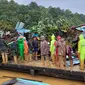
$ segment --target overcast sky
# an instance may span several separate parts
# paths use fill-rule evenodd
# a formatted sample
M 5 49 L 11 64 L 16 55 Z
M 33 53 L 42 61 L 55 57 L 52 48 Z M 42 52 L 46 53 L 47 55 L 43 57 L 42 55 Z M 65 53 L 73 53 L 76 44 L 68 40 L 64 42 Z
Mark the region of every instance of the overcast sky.
M 20 4 L 26 4 L 26 5 L 33 1 L 36 2 L 37 2 L 38 5 L 42 5 L 46 7 L 52 6 L 55 7 L 60 7 L 62 9 L 70 9 L 74 14 L 76 12 L 85 14 L 85 0 L 14 0 L 14 1 L 19 3 Z

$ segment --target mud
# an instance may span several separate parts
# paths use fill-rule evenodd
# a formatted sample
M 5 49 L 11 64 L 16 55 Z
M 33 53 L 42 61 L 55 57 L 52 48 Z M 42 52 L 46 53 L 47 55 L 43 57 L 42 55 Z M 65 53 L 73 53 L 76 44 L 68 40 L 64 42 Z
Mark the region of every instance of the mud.
M 24 73 L 16 72 L 8 71 L 0 70 L 0 85 L 4 82 L 8 80 L 10 80 L 10 78 L 5 78 L 1 76 L 8 76 L 22 78 L 31 79 L 36 80 L 43 81 L 41 82 L 47 83 L 51 85 L 85 85 L 85 82 L 81 82 L 68 80 L 61 79 L 49 77 L 41 76 L 32 76 L 28 74 Z

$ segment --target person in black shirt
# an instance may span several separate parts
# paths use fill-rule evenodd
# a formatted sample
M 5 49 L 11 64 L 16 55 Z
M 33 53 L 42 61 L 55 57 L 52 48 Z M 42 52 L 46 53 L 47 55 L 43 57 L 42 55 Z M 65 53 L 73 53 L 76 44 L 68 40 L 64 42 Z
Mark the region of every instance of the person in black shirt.
M 2 57 L 2 63 L 6 64 L 7 62 L 8 64 L 8 55 L 7 54 L 8 50 L 7 45 L 4 40 L 0 38 L 0 50 Z
M 16 40 L 18 39 L 15 37 L 14 37 L 12 42 L 10 46 L 11 46 L 12 54 L 13 54 L 14 62 L 16 65 L 18 62 L 17 56 L 18 52 L 18 45 Z
M 33 50 L 32 39 L 29 39 L 28 41 L 29 53 L 29 61 L 32 61 L 33 54 Z
M 32 44 L 34 53 L 35 60 L 38 60 L 37 56 L 38 52 L 38 41 L 36 37 L 34 37 L 33 40 Z

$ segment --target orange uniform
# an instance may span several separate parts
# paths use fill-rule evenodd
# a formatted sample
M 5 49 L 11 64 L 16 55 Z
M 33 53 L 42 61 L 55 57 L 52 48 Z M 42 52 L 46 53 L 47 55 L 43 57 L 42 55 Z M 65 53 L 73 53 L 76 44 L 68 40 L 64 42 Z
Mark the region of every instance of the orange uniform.
M 28 45 L 25 39 L 24 44 L 24 54 L 28 54 Z

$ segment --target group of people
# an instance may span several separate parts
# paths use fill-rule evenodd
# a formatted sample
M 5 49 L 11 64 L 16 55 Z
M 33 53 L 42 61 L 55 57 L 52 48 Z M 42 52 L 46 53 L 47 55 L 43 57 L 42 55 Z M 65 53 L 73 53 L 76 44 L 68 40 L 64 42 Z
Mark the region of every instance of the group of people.
M 64 38 L 60 36 L 57 36 L 57 38 L 53 35 L 51 36 L 50 49 L 51 55 L 52 63 L 58 67 L 63 68 L 67 67 L 66 66 L 66 56 L 68 56 L 70 61 L 70 67 L 73 67 L 73 62 L 72 55 L 74 55 L 71 43 L 68 42 L 70 41 L 66 42 Z M 84 70 L 85 62 L 85 36 L 82 34 L 81 34 L 77 37 L 79 38 L 78 41 L 78 48 L 75 54 L 77 55 L 75 56 L 78 56 L 80 63 L 80 70 Z M 50 65 L 50 64 L 49 60 L 50 61 L 49 57 L 47 57 L 49 53 L 49 47 L 48 43 L 45 39 L 44 37 L 45 36 L 41 37 L 41 59 L 44 66 L 45 64 L 44 59 L 48 60 L 47 61 L 47 64 Z
M 48 42 L 45 37 L 46 36 L 41 36 L 40 39 L 40 46 L 38 40 L 38 38 L 37 37 L 33 37 L 33 41 L 31 38 L 28 42 L 25 37 L 21 35 L 22 36 L 19 36 L 17 40 L 16 36 L 14 39 L 13 37 L 13 42 L 9 43 L 9 46 L 10 44 L 12 48 L 12 52 L 14 59 L 14 61 L 17 65 L 18 61 L 18 60 L 22 61 L 29 62 L 33 60 L 36 60 L 37 62 L 38 58 L 38 52 L 40 48 L 40 50 L 41 62 L 43 66 L 48 65 L 46 66 L 51 66 L 51 62 L 49 61 L 52 61 L 52 64 L 56 66 L 61 68 L 65 68 L 66 66 L 66 56 L 68 56 L 70 61 L 70 66 L 73 67 L 73 61 L 72 56 L 73 52 L 71 44 L 68 42 L 66 42 L 64 38 L 60 36 L 55 37 L 54 33 L 51 37 L 51 41 L 49 44 Z M 85 49 L 85 40 L 83 35 L 82 34 L 79 36 L 78 49 L 78 55 L 80 62 L 80 69 L 84 69 L 85 51 L 84 53 Z M 2 51 L 2 57 L 3 63 L 7 63 L 8 61 L 7 53 L 3 53 Z M 19 56 L 19 59 L 18 58 L 17 56 Z M 6 57 L 3 56 L 7 55 L 6 56 Z M 50 56 L 48 55 L 51 54 Z
M 53 64 L 54 64 L 59 67 L 61 68 L 65 68 L 66 66 L 66 55 L 68 55 L 70 61 L 70 65 L 72 68 L 73 64 L 72 53 L 72 48 L 70 43 L 66 42 L 64 38 L 60 36 L 56 36 L 58 37 L 56 39 L 54 35 L 52 35 L 51 38 L 52 40 L 51 41 L 50 50 Z
M 21 35 L 17 37 L 13 37 L 11 41 L 12 42 L 10 42 L 7 44 L 9 48 L 10 46 L 12 56 L 13 56 L 14 63 L 18 64 L 20 62 L 25 62 L 23 61 L 28 62 L 29 62 L 33 60 L 34 58 L 34 60 L 38 60 L 38 56 L 37 58 L 38 52 L 38 38 L 37 37 L 33 37 L 33 39 L 29 39 L 29 41 L 26 40 L 26 37 L 23 36 Z M 6 64 L 7 62 L 8 64 L 8 54 L 9 54 L 6 50 L 8 49 L 3 46 L 5 46 L 4 43 L 5 43 L 3 39 L 1 39 L 0 42 L 2 41 L 4 42 L 2 42 L 3 44 L 4 45 L 0 45 L 4 48 L 4 52 L 2 48 L 1 50 L 3 51 L 1 51 L 2 59 L 2 63 Z
M 41 36 L 40 39 L 40 44 L 39 46 L 38 39 L 37 37 L 33 37 L 33 40 L 30 39 L 28 42 L 25 37 L 21 35 L 21 36 L 18 37 L 18 40 L 15 36 L 12 41 L 12 42 L 7 45 L 11 46 L 12 54 L 14 58 L 14 61 L 17 65 L 18 61 L 18 60 L 22 61 L 29 62 L 33 60 L 38 60 L 38 51 L 40 48 L 40 53 L 42 64 L 42 65 L 46 65 L 50 66 L 50 62 L 52 59 L 52 63 L 57 66 L 59 67 L 63 67 L 61 66 L 65 67 L 66 65 L 66 54 L 67 52 L 70 59 L 71 67 L 73 64 L 73 63 L 71 55 L 71 48 L 69 44 L 67 46 L 65 40 L 59 36 L 57 36 L 57 40 L 54 35 L 51 36 L 51 40 L 50 45 L 49 45 L 47 40 L 46 40 L 44 36 Z M 8 58 L 7 57 L 6 62 L 5 62 L 5 58 L 3 52 L 2 55 L 3 64 L 4 63 L 7 63 L 8 62 Z M 51 53 L 51 57 L 50 58 L 49 53 Z M 18 58 L 17 56 L 19 56 L 19 59 Z

